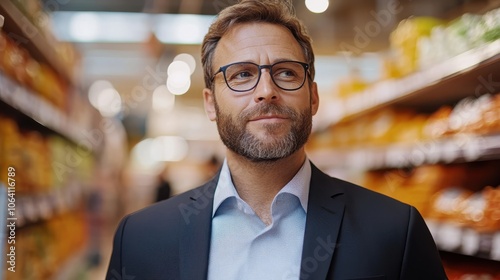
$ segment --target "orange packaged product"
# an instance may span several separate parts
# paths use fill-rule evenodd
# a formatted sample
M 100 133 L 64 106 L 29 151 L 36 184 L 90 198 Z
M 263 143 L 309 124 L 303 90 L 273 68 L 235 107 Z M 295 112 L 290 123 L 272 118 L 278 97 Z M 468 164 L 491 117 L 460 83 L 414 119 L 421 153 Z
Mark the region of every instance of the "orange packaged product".
M 428 118 L 423 128 L 423 137 L 427 139 L 437 139 L 442 137 L 446 135 L 449 131 L 449 118 L 453 109 L 449 106 L 443 106 L 439 109 Z
M 463 209 L 462 208 L 464 205 L 464 201 L 474 193 L 464 188 L 458 187 L 452 187 L 441 190 L 434 194 L 431 200 L 432 201 L 429 210 L 427 217 L 430 218 L 441 221 L 453 221 L 458 222 L 459 215 Z
M 460 222 L 466 226 L 473 228 L 479 232 L 494 232 L 500 230 L 500 189 L 487 186 L 481 191 L 476 193 L 463 202 L 462 210 L 459 216 Z
M 463 132 L 468 133 L 477 133 L 481 132 L 486 133 L 484 115 L 485 111 L 489 111 L 493 104 L 493 99 L 491 95 L 485 94 L 474 100 L 470 104 L 467 109 L 463 109 L 462 117 L 464 118 Z
M 23 192 L 25 185 L 25 172 L 24 174 L 25 167 L 23 159 L 23 150 L 22 139 L 18 129 L 17 125 L 13 119 L 0 116 L 0 164 L 1 170 L 6 170 L 10 167 L 15 168 L 16 192 Z M 7 172 L 1 172 L 0 177 L 1 181 L 7 182 Z
M 29 83 L 35 93 L 41 96 L 50 103 L 57 107 L 61 109 L 66 109 L 66 95 L 65 90 L 59 80 L 55 72 L 49 66 L 37 62 L 32 59 L 27 66 L 27 71 L 29 78 Z
M 0 70 L 2 70 L 6 75 L 10 77 L 14 77 L 15 75 L 12 65 L 11 55 L 15 46 L 5 32 L 0 32 Z
M 482 134 L 487 134 L 496 133 L 500 132 L 500 93 L 499 93 L 492 97 L 489 105 L 482 113 L 482 127 L 477 131 Z
M 430 210 L 433 196 L 436 193 L 446 188 L 455 187 L 460 187 L 464 177 L 466 176 L 465 167 L 461 166 L 428 165 L 416 167 L 401 188 L 399 196 L 401 200 L 413 205 L 421 211 L 422 215 L 427 216 Z
M 450 115 L 449 120 L 449 134 L 469 133 L 473 132 L 478 126 L 479 123 L 480 125 L 482 109 L 487 97 L 483 96 L 477 100 L 471 97 L 463 98 L 453 109 Z
M 342 123 L 331 126 L 326 130 L 322 132 L 316 134 L 311 138 L 314 142 L 312 146 L 320 148 L 337 148 L 345 145 L 344 137 L 345 133 L 344 134 L 346 123 Z
M 387 144 L 395 143 L 399 143 L 403 142 L 407 140 L 407 134 L 411 134 L 410 130 L 412 130 L 411 124 L 416 115 L 413 111 L 409 110 L 400 110 L 398 111 L 394 111 L 394 119 L 391 126 L 387 132 L 380 140 Z M 414 141 L 419 139 L 413 139 Z
M 29 171 L 31 184 L 33 189 L 31 190 L 34 192 L 47 192 L 51 186 L 48 177 L 51 173 L 50 168 L 51 164 L 50 159 L 47 152 L 45 139 L 39 132 L 31 131 L 25 134 L 25 139 L 27 154 L 25 158 L 29 161 L 30 170 Z
M 391 131 L 394 127 L 398 121 L 399 114 L 394 110 L 390 108 L 386 108 L 375 113 L 367 116 L 366 118 L 369 125 L 365 130 L 361 132 L 367 136 L 369 141 L 377 145 L 384 145 L 392 142 Z
M 397 142 L 412 144 L 416 144 L 414 142 L 423 140 L 423 129 L 427 120 L 427 116 L 420 114 L 416 114 L 406 120 L 402 121 L 398 127 L 398 133 L 394 134 L 396 135 Z

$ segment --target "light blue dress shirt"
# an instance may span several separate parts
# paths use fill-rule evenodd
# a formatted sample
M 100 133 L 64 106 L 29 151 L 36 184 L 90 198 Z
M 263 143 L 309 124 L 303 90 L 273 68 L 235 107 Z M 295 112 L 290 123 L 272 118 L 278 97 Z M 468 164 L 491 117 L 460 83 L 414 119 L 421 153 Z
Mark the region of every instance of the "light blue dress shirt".
M 208 280 L 256 280 L 299 279 L 304 234 L 311 172 L 310 162 L 306 159 L 300 170 L 276 195 L 271 205 L 272 221 L 270 225 L 265 225 L 246 202 L 240 198 L 232 182 L 230 173 L 226 160 L 223 164 L 213 202 L 212 227 L 208 275 Z

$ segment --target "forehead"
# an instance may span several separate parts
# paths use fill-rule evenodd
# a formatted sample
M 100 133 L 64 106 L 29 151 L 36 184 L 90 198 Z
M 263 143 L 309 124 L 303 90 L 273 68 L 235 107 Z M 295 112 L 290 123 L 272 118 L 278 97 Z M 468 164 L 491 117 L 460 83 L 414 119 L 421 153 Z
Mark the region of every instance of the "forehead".
M 280 25 L 268 23 L 260 23 L 241 23 L 234 26 L 225 34 L 221 38 L 215 50 L 213 63 L 216 67 L 234 62 L 243 61 L 251 61 L 260 64 L 272 63 L 281 60 L 292 60 L 305 61 L 305 56 L 300 45 L 290 31 L 285 27 Z

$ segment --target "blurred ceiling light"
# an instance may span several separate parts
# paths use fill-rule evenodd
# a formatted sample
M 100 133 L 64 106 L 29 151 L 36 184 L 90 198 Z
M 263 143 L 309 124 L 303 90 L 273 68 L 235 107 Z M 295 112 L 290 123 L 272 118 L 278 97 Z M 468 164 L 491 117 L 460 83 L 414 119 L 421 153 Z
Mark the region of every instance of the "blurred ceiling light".
M 113 88 L 113 86 L 109 81 L 103 80 L 98 80 L 94 82 L 93 82 L 88 91 L 88 98 L 90 103 L 97 109 L 98 107 L 98 98 L 102 91 L 106 89 Z
M 146 42 L 153 30 L 156 36 L 162 43 L 175 44 L 200 44 L 208 30 L 208 28 L 214 17 L 210 15 L 178 14 L 157 14 L 137 13 L 115 12 L 84 12 L 56 11 L 51 13 L 55 35 L 60 41 L 81 42 L 108 42 L 137 43 Z
M 153 169 L 159 165 L 159 162 L 155 160 L 151 154 L 153 143 L 153 139 L 148 138 L 143 140 L 138 143 L 132 148 L 131 155 L 131 161 L 138 167 L 146 169 Z
M 206 15 L 184 14 L 179 14 L 175 15 L 171 14 L 164 14 L 156 17 L 155 34 L 160 41 L 164 43 L 172 43 L 181 42 L 184 44 L 199 44 L 202 42 L 204 35 L 208 32 L 208 28 L 213 20 L 215 16 Z
M 101 25 L 99 17 L 93 13 L 80 13 L 71 18 L 69 22 L 70 33 L 77 41 L 86 42 L 90 42 L 95 40 L 99 38 L 100 26 Z M 68 23 L 65 24 L 67 27 Z
M 155 89 L 153 93 L 152 100 L 152 106 L 153 110 L 162 112 L 169 111 L 173 109 L 175 104 L 175 95 L 171 94 L 166 86 L 167 85 L 161 85 Z
M 172 94 L 179 95 L 185 94 L 189 89 L 191 85 L 191 82 L 190 77 L 188 77 L 181 75 L 177 76 L 173 75 L 175 76 L 169 76 L 167 80 L 166 85 L 168 89 Z
M 178 136 L 159 136 L 153 140 L 151 147 L 150 154 L 153 159 L 157 161 L 180 161 L 185 158 L 188 152 L 188 145 L 187 141 L 183 138 Z
M 190 70 L 190 74 L 193 74 L 196 68 L 196 63 L 195 58 L 191 55 L 186 53 L 182 53 L 174 57 L 173 61 L 180 61 L 184 62 L 188 65 Z
M 191 83 L 190 77 L 191 73 L 191 69 L 187 63 L 183 61 L 178 60 L 172 62 L 169 66 L 167 71 L 168 75 L 166 85 L 169 91 L 174 94 L 181 95 L 185 93 L 189 90 Z
M 51 13 L 53 23 L 54 31 L 57 38 L 62 41 L 79 42 L 113 42 L 122 43 L 145 42 L 151 32 L 151 28 L 148 21 L 149 15 L 140 13 L 96 12 L 76 12 L 60 11 Z
M 103 117 L 112 117 L 116 115 L 121 112 L 122 108 L 122 102 L 120 94 L 113 88 L 109 88 L 103 90 L 99 95 L 97 99 L 97 108 Z
M 308 9 L 312 12 L 315 13 L 322 13 L 327 10 L 327 9 L 329 5 L 329 1 L 327 0 L 305 0 L 305 4 Z
M 190 66 L 185 62 L 180 60 L 176 60 L 178 61 L 173 61 L 169 66 L 167 70 L 167 73 L 170 77 L 170 75 L 181 74 L 185 75 L 190 76 L 191 72 Z

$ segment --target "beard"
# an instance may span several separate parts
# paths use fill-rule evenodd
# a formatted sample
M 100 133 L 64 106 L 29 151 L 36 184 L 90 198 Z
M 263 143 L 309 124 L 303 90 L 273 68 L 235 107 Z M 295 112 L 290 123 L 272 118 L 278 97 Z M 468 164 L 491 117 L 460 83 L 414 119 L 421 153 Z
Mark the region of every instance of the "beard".
M 222 141 L 227 148 L 240 155 L 254 162 L 271 162 L 288 157 L 301 148 L 306 143 L 311 132 L 312 124 L 312 118 L 311 107 L 299 112 L 295 111 L 289 107 L 277 105 L 273 103 L 264 103 L 255 107 L 242 112 L 234 119 L 228 114 L 223 114 L 215 100 L 215 106 L 218 131 Z M 273 114 L 285 116 L 291 121 L 290 128 L 284 136 L 280 137 L 273 135 L 273 131 L 282 129 L 282 124 L 264 124 L 264 127 L 267 131 L 268 136 L 263 140 L 250 132 L 247 128 L 247 124 L 251 118 L 267 114 Z

